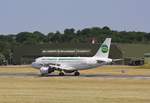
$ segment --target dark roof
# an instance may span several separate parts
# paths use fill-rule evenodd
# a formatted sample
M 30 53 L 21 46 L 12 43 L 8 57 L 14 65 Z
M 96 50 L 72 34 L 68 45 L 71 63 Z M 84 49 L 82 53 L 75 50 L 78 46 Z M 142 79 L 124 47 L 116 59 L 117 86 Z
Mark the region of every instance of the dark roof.
M 122 52 L 124 58 L 132 57 L 136 58 L 134 57 L 141 58 L 139 57 L 144 57 L 145 52 L 146 53 L 149 53 L 150 51 L 150 44 L 117 44 L 117 45 L 120 49 Z

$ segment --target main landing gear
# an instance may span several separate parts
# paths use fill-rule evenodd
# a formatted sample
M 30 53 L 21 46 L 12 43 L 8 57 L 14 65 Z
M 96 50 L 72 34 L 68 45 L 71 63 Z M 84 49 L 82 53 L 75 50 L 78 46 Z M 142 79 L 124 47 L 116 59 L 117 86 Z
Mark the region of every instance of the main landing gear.
M 81 74 L 77 71 L 75 71 L 74 74 L 74 76 L 79 76 Z
M 59 74 L 59 76 L 64 76 L 65 75 L 64 72 L 61 71 Z
M 74 74 L 74 76 L 79 76 L 81 74 L 77 71 L 75 71 Z M 63 71 L 60 71 L 59 74 L 59 76 L 64 76 L 65 75 Z

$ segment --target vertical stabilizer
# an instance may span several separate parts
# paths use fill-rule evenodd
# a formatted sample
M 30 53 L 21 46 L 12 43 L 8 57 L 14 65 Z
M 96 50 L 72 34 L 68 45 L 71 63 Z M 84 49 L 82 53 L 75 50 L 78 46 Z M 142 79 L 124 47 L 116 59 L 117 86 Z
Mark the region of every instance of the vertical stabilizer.
M 108 58 L 110 49 L 111 39 L 112 38 L 106 38 L 102 45 L 101 46 L 98 50 L 94 57 Z

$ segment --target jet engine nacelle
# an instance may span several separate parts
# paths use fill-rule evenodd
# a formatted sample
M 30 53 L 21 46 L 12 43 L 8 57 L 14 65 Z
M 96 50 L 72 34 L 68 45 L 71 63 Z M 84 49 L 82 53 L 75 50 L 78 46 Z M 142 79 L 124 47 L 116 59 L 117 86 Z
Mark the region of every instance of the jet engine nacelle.
M 41 74 L 47 74 L 53 72 L 54 72 L 54 68 L 50 67 L 41 67 L 40 70 Z

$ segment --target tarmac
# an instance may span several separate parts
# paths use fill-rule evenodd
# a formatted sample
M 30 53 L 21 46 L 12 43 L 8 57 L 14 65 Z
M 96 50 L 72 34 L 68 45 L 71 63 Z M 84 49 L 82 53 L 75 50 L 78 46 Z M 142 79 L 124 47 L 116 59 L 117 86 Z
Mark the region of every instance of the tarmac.
M 69 77 L 67 78 L 71 77 L 78 78 L 76 77 L 81 78 L 95 78 L 110 79 L 146 79 L 150 80 L 150 75 L 118 75 L 104 74 L 82 74 L 79 76 L 75 76 L 72 74 L 67 74 L 64 76 L 60 76 L 57 74 L 51 74 L 47 76 L 44 77 L 49 78 L 61 77 L 59 78 L 65 77 Z M 19 77 L 17 78 L 22 77 L 29 77 L 42 78 L 42 76 L 40 74 L 36 73 L 0 73 L 0 77 Z

